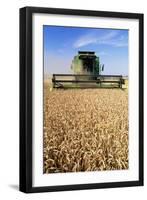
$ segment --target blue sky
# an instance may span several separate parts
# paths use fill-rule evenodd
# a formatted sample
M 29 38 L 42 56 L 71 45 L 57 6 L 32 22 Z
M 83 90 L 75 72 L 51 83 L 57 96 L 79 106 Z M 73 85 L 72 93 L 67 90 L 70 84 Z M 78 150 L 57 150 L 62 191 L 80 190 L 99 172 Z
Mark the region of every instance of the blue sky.
M 105 65 L 103 74 L 117 74 L 128 75 L 128 38 L 129 34 L 128 30 L 105 29 L 93 28 L 68 27 L 53 26 L 44 26 L 43 30 L 44 40 L 44 74 L 63 73 L 72 73 L 70 68 L 73 57 L 80 51 L 95 51 L 96 55 L 100 57 L 100 63 Z

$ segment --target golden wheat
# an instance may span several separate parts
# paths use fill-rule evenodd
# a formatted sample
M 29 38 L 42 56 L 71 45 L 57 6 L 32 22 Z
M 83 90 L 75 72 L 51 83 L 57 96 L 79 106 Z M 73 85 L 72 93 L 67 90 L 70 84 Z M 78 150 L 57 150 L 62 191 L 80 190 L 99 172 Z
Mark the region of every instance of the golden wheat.
M 62 90 L 56 90 L 50 91 L 47 85 L 45 85 L 44 90 L 44 151 L 43 153 L 44 161 L 43 165 L 44 173 L 65 172 L 93 171 L 98 170 L 111 170 L 128 169 L 128 92 L 117 89 L 84 89 Z

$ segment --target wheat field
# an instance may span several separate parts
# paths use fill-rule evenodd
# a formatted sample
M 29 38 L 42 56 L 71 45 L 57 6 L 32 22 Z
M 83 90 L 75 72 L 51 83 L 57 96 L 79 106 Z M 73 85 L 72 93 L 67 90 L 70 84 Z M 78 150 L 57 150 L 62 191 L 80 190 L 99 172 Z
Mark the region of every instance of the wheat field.
M 44 173 L 71 172 L 91 171 L 102 170 L 113 170 L 128 169 L 129 165 L 128 158 L 128 92 L 120 89 L 80 89 L 56 90 L 50 91 L 47 83 L 45 83 L 44 88 L 44 127 L 43 144 L 43 167 Z

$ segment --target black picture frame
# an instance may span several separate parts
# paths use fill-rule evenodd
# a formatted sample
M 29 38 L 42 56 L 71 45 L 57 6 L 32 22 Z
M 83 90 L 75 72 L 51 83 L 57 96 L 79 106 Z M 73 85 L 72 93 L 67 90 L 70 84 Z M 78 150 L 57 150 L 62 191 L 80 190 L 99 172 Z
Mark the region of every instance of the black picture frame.
M 20 95 L 20 174 L 19 187 L 20 191 L 27 193 L 42 192 L 48 192 L 59 191 L 92 189 L 105 188 L 125 187 L 136 186 L 142 186 L 144 181 L 143 180 L 143 119 L 144 121 L 143 114 L 143 14 L 133 13 L 108 12 L 102 11 L 78 10 L 66 9 L 52 8 L 30 7 L 25 7 L 20 9 L 20 91 L 19 89 Z M 56 186 L 34 187 L 32 185 L 32 130 L 32 101 L 33 97 L 32 78 L 32 36 L 32 15 L 35 13 L 45 13 L 66 15 L 87 16 L 119 18 L 132 19 L 139 19 L 139 98 L 139 147 L 139 180 L 135 181 L 118 182 L 96 183 L 85 184 Z

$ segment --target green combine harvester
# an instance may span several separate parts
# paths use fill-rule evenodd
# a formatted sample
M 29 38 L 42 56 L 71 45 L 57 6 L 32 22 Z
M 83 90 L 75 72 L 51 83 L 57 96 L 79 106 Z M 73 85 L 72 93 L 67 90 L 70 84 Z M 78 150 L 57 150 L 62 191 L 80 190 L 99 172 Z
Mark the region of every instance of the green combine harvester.
M 52 82 L 53 84 L 53 88 L 122 88 L 125 83 L 125 81 L 122 76 L 123 75 L 101 75 L 101 72 L 104 71 L 104 65 L 100 64 L 100 60 L 98 56 L 97 57 L 94 51 L 79 51 L 77 55 L 73 58 L 71 65 L 71 69 L 73 72 L 73 74 L 53 74 Z

